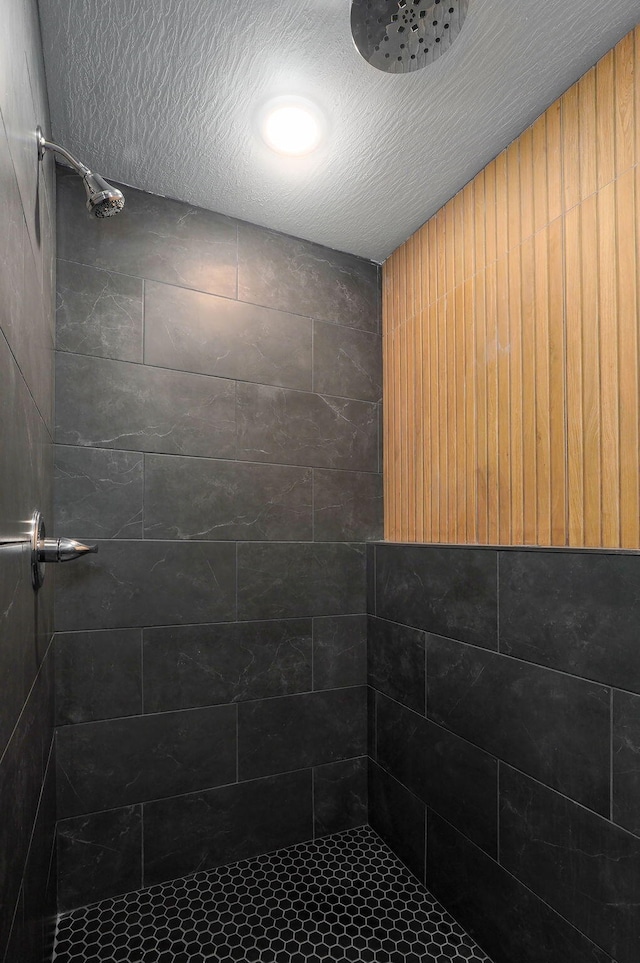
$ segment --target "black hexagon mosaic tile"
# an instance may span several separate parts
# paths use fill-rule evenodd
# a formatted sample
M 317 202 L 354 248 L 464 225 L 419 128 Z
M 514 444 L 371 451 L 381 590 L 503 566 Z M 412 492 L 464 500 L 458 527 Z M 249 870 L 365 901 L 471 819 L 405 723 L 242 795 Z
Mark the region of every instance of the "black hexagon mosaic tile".
M 101 902 L 59 918 L 53 958 L 56 963 L 240 963 L 321 963 L 327 961 L 363 961 L 367 963 L 492 963 L 463 929 L 405 868 L 371 829 L 365 826 L 207 872 Z

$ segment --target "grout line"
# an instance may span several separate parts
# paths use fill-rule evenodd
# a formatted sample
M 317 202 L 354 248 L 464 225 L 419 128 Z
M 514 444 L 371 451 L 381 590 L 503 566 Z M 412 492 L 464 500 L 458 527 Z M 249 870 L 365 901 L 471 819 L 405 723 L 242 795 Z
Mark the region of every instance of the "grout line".
M 294 392 L 308 396 L 323 399 L 334 399 L 340 401 L 345 401 L 378 409 L 378 402 L 360 397 L 356 398 L 323 392 L 297 387 L 257 381 L 215 373 L 173 367 L 168 365 L 152 364 L 144 362 L 86 354 L 55 348 L 55 354 L 118 365 L 129 365 L 144 369 L 156 371 L 170 371 L 178 374 L 227 382 L 237 385 L 248 385 L 258 387 L 263 387 L 277 391 Z M 373 473 L 379 474 L 378 466 Z
M 614 823 L 614 688 L 612 687 L 610 691 L 610 770 L 609 774 L 610 782 L 610 805 L 609 818 Z
M 220 462 L 232 465 L 261 467 L 288 468 L 297 469 L 303 472 L 312 469 L 332 472 L 375 476 L 379 473 L 374 470 L 369 471 L 361 469 L 327 467 L 320 465 L 304 465 L 285 462 L 253 461 L 248 459 L 220 457 L 213 455 L 186 454 L 181 452 L 148 451 L 140 449 L 132 449 L 113 447 L 105 447 L 101 445 L 75 445 L 68 443 L 55 441 L 55 447 L 64 448 L 72 448 L 77 450 L 132 453 L 142 454 L 151 457 L 162 457 L 188 459 L 196 459 L 213 462 Z M 629 550 L 623 550 L 624 554 L 640 554 Z
M 379 322 L 376 317 L 376 326 L 373 330 L 359 327 L 353 324 L 339 322 L 334 319 L 318 318 L 282 308 L 243 299 L 238 296 L 231 296 L 220 294 L 194 287 L 178 284 L 155 278 L 132 274 L 128 274 L 108 268 L 101 268 L 94 265 L 71 259 L 57 256 L 55 261 L 62 261 L 82 267 L 91 271 L 99 271 L 103 273 L 132 278 L 141 281 L 147 281 L 169 287 L 205 295 L 222 300 L 261 308 L 279 314 L 285 314 L 295 318 L 299 318 L 313 322 L 316 321 L 355 332 L 380 337 Z M 239 294 L 239 269 L 236 275 L 236 287 Z

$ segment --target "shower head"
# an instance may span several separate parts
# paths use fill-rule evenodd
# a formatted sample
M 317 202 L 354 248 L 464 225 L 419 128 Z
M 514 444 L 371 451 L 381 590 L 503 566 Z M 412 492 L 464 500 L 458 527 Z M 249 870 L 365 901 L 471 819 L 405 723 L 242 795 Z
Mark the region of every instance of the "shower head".
M 447 51 L 460 32 L 467 14 L 469 0 L 352 0 L 351 15 L 351 26 L 354 42 L 361 55 L 373 66 L 380 70 L 393 73 L 408 73 L 427 66 Z
M 119 213 L 124 206 L 125 200 L 121 191 L 108 183 L 101 175 L 94 173 L 84 165 L 80 163 L 65 149 L 53 143 L 46 141 L 40 127 L 37 127 L 36 134 L 39 158 L 41 161 L 48 149 L 62 155 L 72 167 L 82 178 L 87 197 L 86 206 L 89 211 L 97 217 L 102 218 L 109 217 Z

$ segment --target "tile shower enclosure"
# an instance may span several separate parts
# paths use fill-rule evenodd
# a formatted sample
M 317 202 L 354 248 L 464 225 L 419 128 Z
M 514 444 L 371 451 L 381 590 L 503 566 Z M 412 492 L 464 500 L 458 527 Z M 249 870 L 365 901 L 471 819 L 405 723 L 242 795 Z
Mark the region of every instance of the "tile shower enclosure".
M 381 537 L 379 269 L 377 265 L 162 198 L 126 189 L 126 214 L 103 223 L 86 218 L 79 179 L 59 171 L 55 529 L 99 544 L 99 554 L 56 572 L 59 907 L 64 910 L 367 822 L 365 540 Z

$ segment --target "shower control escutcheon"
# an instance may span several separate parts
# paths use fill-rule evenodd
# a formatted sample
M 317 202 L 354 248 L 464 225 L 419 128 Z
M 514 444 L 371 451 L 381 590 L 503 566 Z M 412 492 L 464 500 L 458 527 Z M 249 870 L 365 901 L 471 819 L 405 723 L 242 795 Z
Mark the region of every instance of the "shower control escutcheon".
M 65 537 L 47 538 L 44 520 L 40 512 L 35 512 L 32 524 L 31 549 L 32 581 L 36 590 L 43 584 L 45 575 L 44 564 L 63 562 L 79 558 L 87 554 L 98 553 L 98 545 L 87 545 L 77 540 Z

